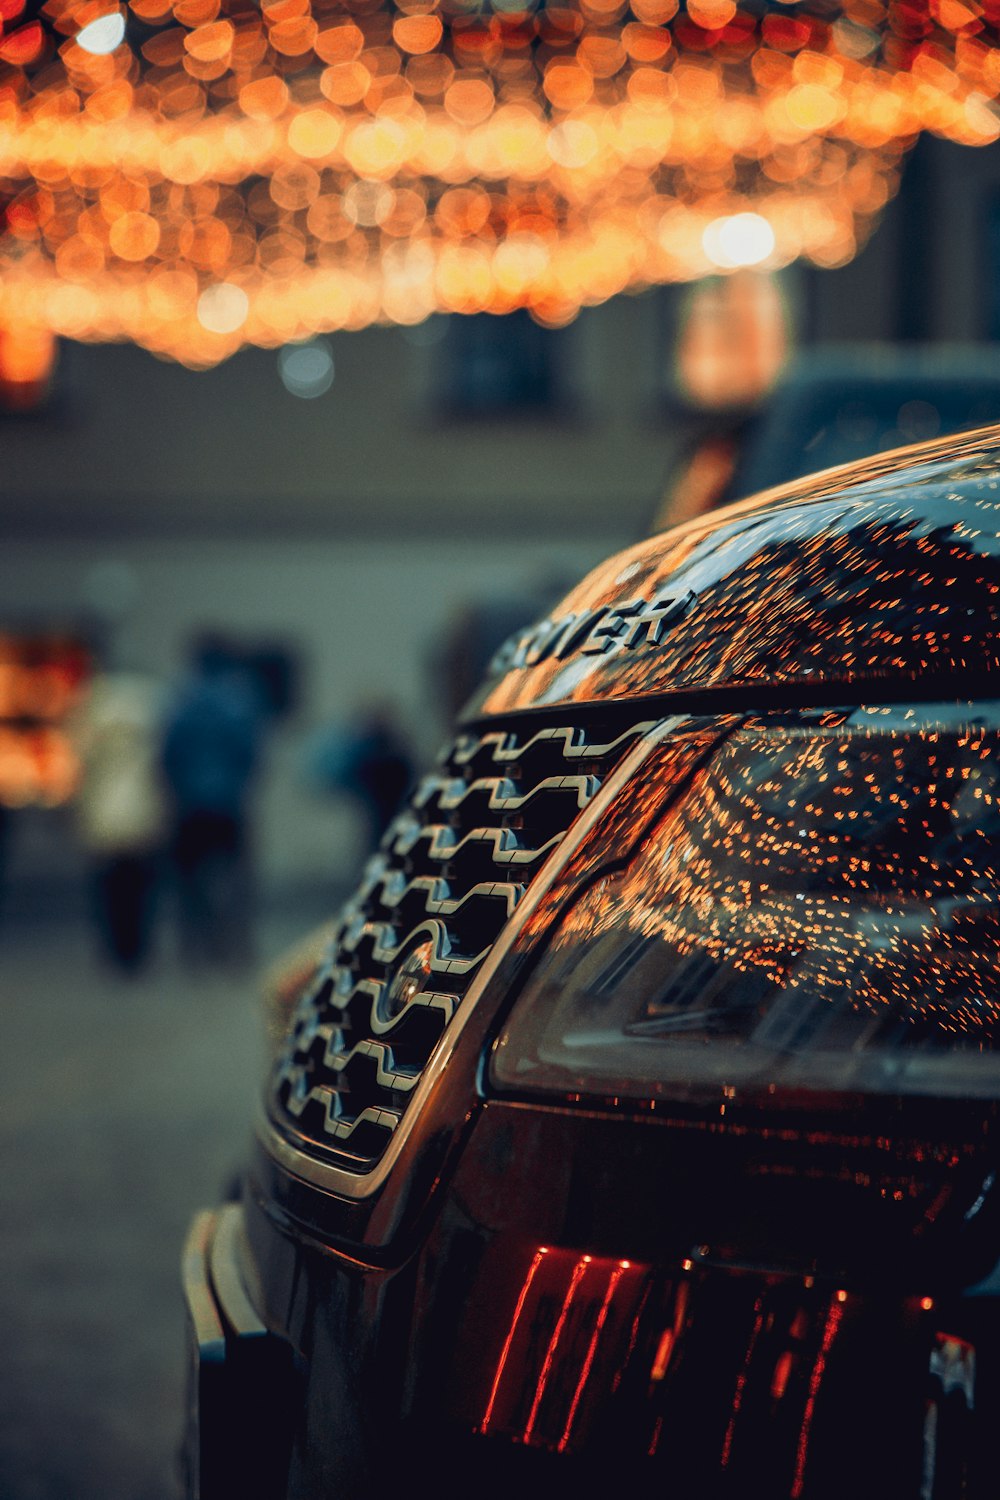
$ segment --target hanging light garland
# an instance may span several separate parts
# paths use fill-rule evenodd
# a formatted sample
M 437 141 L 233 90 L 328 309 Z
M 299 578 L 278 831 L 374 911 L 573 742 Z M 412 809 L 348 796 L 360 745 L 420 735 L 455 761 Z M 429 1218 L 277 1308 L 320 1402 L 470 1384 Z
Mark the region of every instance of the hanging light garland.
M 620 292 L 748 264 L 778 267 L 798 258 L 833 267 L 852 258 L 895 189 L 903 154 L 923 129 L 972 146 L 1000 137 L 1000 0 L 847 0 L 846 5 L 686 0 L 570 0 L 530 6 L 519 0 L 130 0 L 49 0 L 33 15 L 30 0 L 0 0 L 0 324 L 11 338 L 127 339 L 194 366 L 212 365 L 247 342 L 273 347 L 324 330 L 421 321 L 433 312 L 529 310 L 552 325 Z

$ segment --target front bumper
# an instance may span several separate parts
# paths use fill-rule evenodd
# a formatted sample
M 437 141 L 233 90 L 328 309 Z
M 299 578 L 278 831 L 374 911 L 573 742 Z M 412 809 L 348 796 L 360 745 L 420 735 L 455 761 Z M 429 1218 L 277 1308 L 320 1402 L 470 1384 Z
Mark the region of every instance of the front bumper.
M 275 1500 L 285 1494 L 292 1422 L 297 1403 L 298 1374 L 290 1345 L 269 1332 L 258 1315 L 246 1291 L 240 1266 L 243 1226 L 240 1206 L 231 1203 L 218 1210 L 200 1212 L 192 1223 L 184 1247 L 182 1265 L 189 1343 L 188 1398 L 183 1460 L 187 1492 L 191 1500 Z

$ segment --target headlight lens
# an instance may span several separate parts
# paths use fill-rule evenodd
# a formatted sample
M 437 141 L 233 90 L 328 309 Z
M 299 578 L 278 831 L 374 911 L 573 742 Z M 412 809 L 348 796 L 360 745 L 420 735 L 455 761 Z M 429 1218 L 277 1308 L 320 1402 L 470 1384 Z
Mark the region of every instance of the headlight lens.
M 1000 769 L 997 724 L 956 705 L 935 710 L 864 709 L 792 727 L 761 719 L 738 730 L 699 770 L 623 868 L 600 875 L 559 918 L 494 1050 L 491 1078 L 500 1089 L 699 1100 L 735 1091 L 818 1090 L 1000 1098 Z

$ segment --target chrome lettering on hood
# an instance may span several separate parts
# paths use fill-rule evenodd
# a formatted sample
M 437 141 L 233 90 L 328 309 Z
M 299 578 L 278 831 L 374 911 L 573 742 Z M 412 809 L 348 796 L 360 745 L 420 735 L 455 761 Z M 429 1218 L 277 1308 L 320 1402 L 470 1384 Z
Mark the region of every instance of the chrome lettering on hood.
M 528 628 L 514 633 L 498 650 L 489 665 L 489 676 L 500 676 L 510 671 L 537 665 L 546 660 L 564 660 L 574 654 L 603 656 L 644 646 L 657 646 L 663 639 L 668 627 L 678 622 L 687 612 L 695 598 L 694 591 L 682 593 L 661 593 L 652 600 L 636 598 L 554 618 L 548 617 Z

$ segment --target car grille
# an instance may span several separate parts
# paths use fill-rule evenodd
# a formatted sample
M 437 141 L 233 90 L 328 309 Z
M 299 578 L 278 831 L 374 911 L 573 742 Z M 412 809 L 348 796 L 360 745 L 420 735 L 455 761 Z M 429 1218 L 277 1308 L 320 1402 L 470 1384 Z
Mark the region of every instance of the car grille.
M 340 914 L 329 953 L 298 1004 L 272 1089 L 272 1117 L 301 1149 L 350 1170 L 365 1171 L 377 1164 L 400 1122 L 434 1048 L 457 1011 L 473 979 L 536 873 L 628 748 L 649 725 L 644 723 L 622 728 L 599 724 L 461 733 L 442 755 L 437 771 L 425 777 L 367 865 L 360 888 Z

